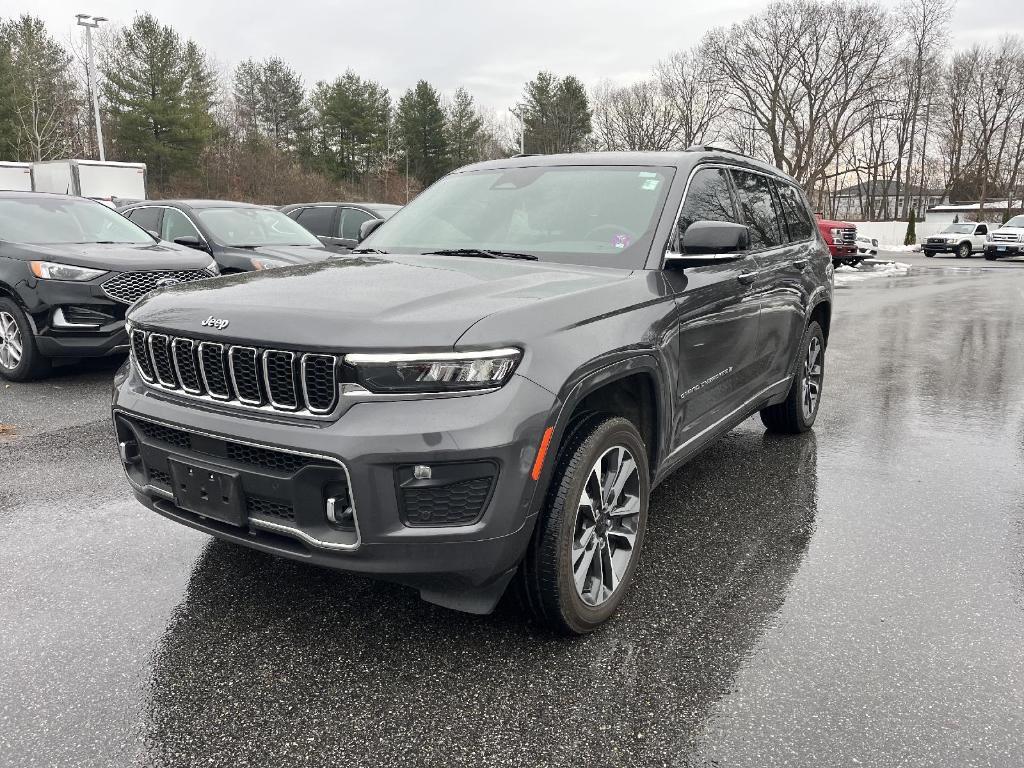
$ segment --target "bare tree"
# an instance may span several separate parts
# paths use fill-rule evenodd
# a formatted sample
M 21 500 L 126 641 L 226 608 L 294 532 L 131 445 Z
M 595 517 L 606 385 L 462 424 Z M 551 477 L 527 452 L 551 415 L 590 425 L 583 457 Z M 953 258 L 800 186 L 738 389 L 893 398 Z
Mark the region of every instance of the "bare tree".
M 691 52 L 678 52 L 655 65 L 655 76 L 661 88 L 662 94 L 673 106 L 676 114 L 678 144 L 682 146 L 712 142 L 722 137 L 727 89 L 727 84 L 703 48 L 699 47 Z
M 617 88 L 605 82 L 592 92 L 594 136 L 599 148 L 612 151 L 628 151 L 632 150 L 663 151 L 677 148 L 679 144 L 680 128 L 679 114 L 673 103 L 666 99 L 659 83 L 652 79 Z

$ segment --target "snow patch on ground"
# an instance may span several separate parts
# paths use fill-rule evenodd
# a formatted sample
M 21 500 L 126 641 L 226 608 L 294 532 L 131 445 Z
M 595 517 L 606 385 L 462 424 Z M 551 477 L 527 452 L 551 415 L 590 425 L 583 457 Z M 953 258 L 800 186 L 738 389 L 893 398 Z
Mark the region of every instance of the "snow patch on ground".
M 884 262 L 866 263 L 860 268 L 855 268 L 848 265 L 843 265 L 835 269 L 835 285 L 841 286 L 874 278 L 902 276 L 908 275 L 912 265 L 896 261 L 888 261 Z

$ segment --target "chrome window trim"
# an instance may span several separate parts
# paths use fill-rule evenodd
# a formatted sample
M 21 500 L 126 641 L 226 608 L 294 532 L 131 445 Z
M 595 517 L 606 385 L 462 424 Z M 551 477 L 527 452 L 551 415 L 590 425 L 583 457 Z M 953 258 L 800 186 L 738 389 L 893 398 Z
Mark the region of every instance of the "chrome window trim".
M 205 365 L 203 359 L 203 350 L 205 345 L 215 346 L 220 348 L 220 354 L 222 362 L 224 357 L 225 345 L 219 342 L 203 341 L 199 344 L 198 360 L 199 364 L 200 376 L 206 393 L 205 397 L 208 397 L 217 402 L 225 402 L 231 400 L 231 395 L 227 372 L 225 372 L 225 380 L 227 392 L 222 396 L 213 392 L 209 385 L 205 369 Z
M 338 457 L 249 441 L 238 437 L 216 434 L 147 416 L 140 416 L 118 408 L 112 411 L 112 420 L 116 433 L 117 415 L 122 415 L 128 419 L 136 419 L 183 431 L 188 433 L 262 449 L 322 460 L 335 464 L 341 468 L 345 475 L 348 488 L 350 505 L 352 509 L 355 534 L 355 541 L 349 545 L 318 539 L 299 529 L 247 517 L 250 525 L 297 538 L 317 548 L 339 551 L 356 551 L 361 545 L 361 533 L 359 525 L 357 504 L 349 470 L 345 462 Z M 163 497 L 163 499 L 173 503 L 174 499 L 172 494 L 148 484 L 140 487 L 129 475 L 126 467 L 122 463 L 122 468 L 129 483 L 134 489 Z
M 299 409 L 300 397 L 295 385 L 294 367 L 295 357 L 295 353 L 289 350 L 266 349 L 262 354 L 262 361 L 264 380 L 268 382 L 267 391 L 267 399 L 271 406 L 277 410 L 288 412 L 297 412 Z M 270 377 L 268 363 L 268 356 L 272 354 L 287 354 L 289 357 L 289 363 L 292 367 L 292 388 L 295 401 L 295 405 L 291 406 L 279 403 L 274 399 L 273 394 L 269 385 Z
M 338 399 L 338 356 L 319 353 L 304 353 L 300 358 L 300 386 L 304 403 L 307 411 L 312 414 L 321 415 L 329 414 L 335 409 Z M 307 383 L 307 359 L 314 357 L 327 359 L 331 361 L 332 367 L 332 383 L 334 394 L 331 404 L 327 409 L 315 408 L 310 404 Z
M 714 161 L 695 165 L 688 175 L 681 200 L 671 224 L 672 231 L 677 226 L 682 209 L 685 204 L 693 177 L 701 170 L 718 168 L 730 171 L 746 172 L 763 176 L 778 183 L 785 183 L 795 188 L 805 200 L 802 190 L 790 181 L 768 172 L 722 161 Z M 812 214 L 812 229 L 811 236 L 804 240 L 786 242 L 781 245 L 758 249 L 750 249 L 738 252 L 742 256 L 758 254 L 763 254 L 791 246 L 813 242 L 817 229 L 817 223 Z M 664 268 L 667 257 L 685 255 L 670 251 L 667 242 L 661 258 L 660 268 Z M 738 218 L 742 218 L 742 209 L 737 209 Z M 730 186 L 734 185 L 730 176 Z M 737 205 L 741 202 L 736 199 Z M 744 222 L 735 221 L 739 224 Z
M 262 394 L 263 387 L 259 375 L 258 350 L 254 347 L 244 346 L 229 345 L 227 349 L 227 358 L 231 384 L 234 389 L 236 399 L 244 405 L 253 406 L 263 406 L 262 396 L 255 400 L 243 398 L 237 385 L 237 380 L 235 372 L 234 355 L 235 351 L 251 351 L 257 383 L 257 387 Z
M 180 388 L 176 382 L 167 383 L 161 378 L 160 374 L 159 367 L 156 363 L 153 347 L 154 339 L 158 337 L 163 339 L 167 349 L 168 357 L 171 357 L 170 343 L 170 338 L 167 334 L 159 333 L 149 333 L 147 341 L 147 346 L 149 350 L 150 360 L 153 366 L 154 375 L 157 383 L 166 389 L 175 390 Z M 171 360 L 173 366 L 173 357 Z
M 191 390 L 186 385 L 182 376 L 178 360 L 178 352 L 177 348 L 178 342 L 188 342 L 189 346 L 189 353 L 193 356 L 193 360 L 196 365 L 197 375 L 199 372 L 198 364 L 194 361 L 196 360 L 195 349 L 196 344 L 193 339 L 182 337 L 174 337 L 170 343 L 171 357 L 175 372 L 182 391 L 191 395 L 197 395 L 202 394 L 202 389 Z

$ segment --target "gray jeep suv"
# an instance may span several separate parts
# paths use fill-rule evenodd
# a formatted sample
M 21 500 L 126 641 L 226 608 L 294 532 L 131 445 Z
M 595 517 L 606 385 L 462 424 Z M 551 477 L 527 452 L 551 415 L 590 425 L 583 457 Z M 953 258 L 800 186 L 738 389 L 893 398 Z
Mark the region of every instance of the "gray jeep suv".
M 680 153 L 605 153 L 516 158 L 472 165 L 444 177 L 386 223 L 371 222 L 352 258 L 234 276 L 150 294 L 129 312 L 132 357 L 115 379 L 113 414 L 121 460 L 137 499 L 167 518 L 227 540 L 281 556 L 412 585 L 428 601 L 464 611 L 489 613 L 511 583 L 537 618 L 560 631 L 582 633 L 596 628 L 616 610 L 633 576 L 646 530 L 650 490 L 714 439 L 756 412 L 772 431 L 798 433 L 812 427 L 819 406 L 832 300 L 831 260 L 800 187 L 773 167 L 723 150 L 695 147 Z

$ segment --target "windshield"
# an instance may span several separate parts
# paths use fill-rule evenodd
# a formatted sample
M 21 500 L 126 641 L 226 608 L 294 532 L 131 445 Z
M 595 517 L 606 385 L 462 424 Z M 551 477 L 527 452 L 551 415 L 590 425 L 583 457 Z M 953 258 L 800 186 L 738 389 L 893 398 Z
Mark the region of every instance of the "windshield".
M 674 171 L 670 168 L 626 166 L 558 166 L 470 171 L 449 175 L 420 195 L 398 216 L 373 233 L 360 247 L 391 253 L 419 253 L 456 249 L 477 249 L 531 254 L 542 260 L 633 269 L 643 267 Z
M 223 246 L 246 247 L 271 246 L 313 246 L 322 247 L 320 241 L 307 230 L 283 213 L 268 208 L 230 207 L 198 209 L 196 214 L 214 240 Z
M 1007 227 L 1011 227 L 1024 228 L 1024 215 L 1019 215 L 1011 218 L 1004 224 L 1001 226 Z
M 31 244 L 69 244 L 114 243 L 152 245 L 155 241 L 148 233 L 118 213 L 100 203 L 75 197 L 60 198 L 41 196 L 34 197 L 0 199 L 0 240 Z
M 976 226 L 974 223 L 967 223 L 965 224 L 952 224 L 946 227 L 941 233 L 962 234 L 973 234 Z

